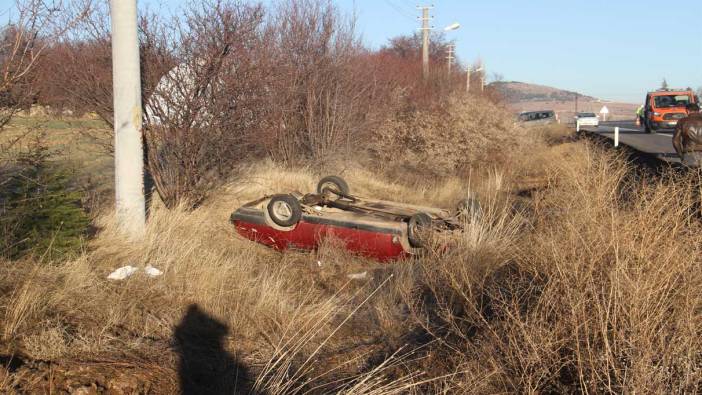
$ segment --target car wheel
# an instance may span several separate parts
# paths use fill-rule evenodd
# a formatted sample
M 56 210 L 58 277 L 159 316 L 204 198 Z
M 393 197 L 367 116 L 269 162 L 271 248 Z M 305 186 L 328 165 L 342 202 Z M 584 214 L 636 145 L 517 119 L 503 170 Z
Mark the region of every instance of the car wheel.
M 274 223 L 280 226 L 287 227 L 297 224 L 301 218 L 302 214 L 302 209 L 298 199 L 291 195 L 283 194 L 278 195 L 274 195 L 270 200 L 267 206 L 267 211 L 269 216 Z
M 431 226 L 432 222 L 432 218 L 428 214 L 424 213 L 418 213 L 411 216 L 408 223 L 408 238 L 411 246 L 416 248 L 420 248 L 425 247 L 425 243 L 423 241 L 427 231 Z
M 322 195 L 326 195 L 328 198 L 333 199 L 337 198 L 340 196 L 348 196 L 351 190 L 345 180 L 338 176 L 327 176 L 320 180 L 317 186 L 317 193 Z

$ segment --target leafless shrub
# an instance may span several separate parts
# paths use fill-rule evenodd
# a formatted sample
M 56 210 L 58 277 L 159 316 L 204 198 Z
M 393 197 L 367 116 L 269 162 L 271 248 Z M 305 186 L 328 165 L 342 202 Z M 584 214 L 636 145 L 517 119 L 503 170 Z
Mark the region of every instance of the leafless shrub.
M 500 107 L 482 98 L 472 96 L 460 98 L 453 97 L 447 100 L 445 105 L 426 110 L 417 110 L 398 114 L 373 133 L 373 144 L 369 149 L 379 163 L 386 163 L 389 171 L 393 166 L 431 176 L 449 175 L 468 170 L 475 164 L 491 162 L 495 165 L 512 160 L 514 151 L 523 149 L 538 140 L 516 125 L 510 115 Z
M 168 35 L 164 42 L 170 42 L 167 53 L 153 60 L 177 65 L 161 78 L 147 102 L 145 132 L 149 169 L 159 194 L 169 208 L 181 202 L 198 205 L 214 185 L 227 177 L 236 163 L 261 151 L 256 139 L 269 108 L 270 89 L 267 85 L 266 69 L 260 64 L 261 54 L 254 51 L 264 46 L 259 35 L 263 20 L 262 7 L 223 2 L 213 2 L 189 8 L 183 22 L 173 21 L 173 29 L 159 32 Z
M 463 87 L 461 71 L 447 78 L 444 55 L 448 44 L 440 35 L 432 40 L 432 73 L 427 81 L 422 80 L 418 49 L 413 48 L 418 37 L 397 38 L 388 47 L 376 52 L 364 49 L 355 32 L 354 19 L 345 17 L 331 2 L 319 0 L 276 3 L 266 17 L 262 6 L 251 6 L 235 1 L 208 1 L 191 7 L 178 17 L 166 20 L 156 15 L 143 15 L 139 23 L 145 122 L 144 131 L 149 170 L 161 197 L 169 208 L 183 200 L 195 205 L 203 201 L 214 186 L 227 179 L 237 165 L 250 158 L 268 155 L 275 161 L 291 164 L 310 163 L 320 164 L 366 153 L 374 146 L 373 133 L 392 121 L 419 110 L 436 115 L 443 112 L 453 95 Z M 47 57 L 38 75 L 40 83 L 39 100 L 59 113 L 67 110 L 75 115 L 94 112 L 110 126 L 112 122 L 112 95 L 108 12 L 104 3 L 98 3 L 66 38 L 47 47 Z M 113 133 L 108 129 L 81 131 L 111 153 Z
M 111 52 L 109 30 L 109 10 L 106 2 L 97 2 L 79 22 L 59 40 L 51 43 L 45 50 L 45 57 L 39 66 L 37 78 L 38 86 L 38 100 L 40 104 L 47 106 L 57 115 L 67 111 L 77 116 L 92 112 L 96 114 L 111 126 L 112 118 Z
M 53 42 L 45 49 L 45 55 L 37 70 L 37 101 L 51 110 L 54 115 L 70 114 L 76 116 L 95 114 L 109 127 L 105 128 L 80 130 L 82 135 L 108 153 L 113 152 L 113 136 L 112 131 L 113 117 L 111 44 L 109 10 L 108 2 L 93 2 L 89 0 L 76 0 L 72 8 L 82 7 L 88 11 L 60 39 Z M 139 31 L 143 97 L 148 98 L 162 76 L 175 65 L 175 60 L 170 55 L 169 48 L 173 47 L 172 37 L 165 31 L 169 25 L 158 16 L 147 12 L 139 17 Z
M 430 361 L 452 372 L 457 364 L 468 369 L 457 381 L 464 382 L 480 377 L 492 377 L 485 392 L 637 392 L 676 393 L 695 392 L 701 381 L 699 353 L 702 348 L 698 334 L 701 275 L 694 267 L 699 264 L 695 246 L 699 245 L 698 221 L 691 216 L 696 203 L 697 177 L 665 176 L 661 181 L 625 194 L 628 167 L 617 158 L 592 149 L 582 149 L 567 163 L 553 163 L 549 170 L 552 188 L 534 200 L 535 210 L 518 229 L 509 225 L 517 219 L 509 204 L 499 206 L 474 226 L 488 237 L 468 237 L 476 232 L 470 230 L 459 240 L 464 246 L 448 254 L 441 252 L 424 262 L 426 290 L 420 299 L 418 322 L 443 344 L 436 352 L 446 357 Z
M 430 38 L 429 55 L 429 73 L 426 79 L 422 77 L 421 48 L 421 34 L 417 33 L 411 36 L 400 36 L 390 39 L 388 44 L 377 51 L 386 61 L 390 62 L 380 73 L 390 79 L 399 81 L 404 93 L 401 110 L 408 113 L 420 110 L 431 112 L 440 112 L 448 106 L 448 100 L 457 94 L 465 92 L 465 78 L 458 58 L 454 55 L 454 65 L 449 75 L 447 68 L 447 57 L 449 48 L 452 44 L 442 33 L 433 33 Z
M 178 64 L 159 83 L 147 104 L 146 140 L 149 147 L 149 166 L 160 194 L 170 207 L 185 197 L 195 205 L 242 160 L 267 154 L 277 161 L 288 163 L 321 162 L 362 150 L 358 142 L 367 136 L 372 127 L 385 121 L 392 105 L 393 83 L 375 78 L 376 68 L 364 67 L 369 56 L 356 39 L 352 21 L 346 21 L 331 3 L 306 1 L 281 4 L 273 18 L 264 24 L 262 8 L 224 2 L 210 3 L 188 13 L 186 24 L 170 35 L 179 39 L 168 55 L 159 57 Z
M 74 16 L 66 24 L 62 24 L 59 15 L 63 10 L 66 2 L 49 2 L 41 0 L 17 1 L 15 8 L 17 13 L 15 21 L 10 23 L 0 31 L 0 129 L 4 126 L 18 110 L 29 107 L 33 103 L 36 92 L 35 79 L 36 71 L 40 58 L 51 41 L 64 33 L 76 19 L 82 17 L 82 12 Z
M 376 90 L 371 77 L 358 60 L 365 53 L 356 36 L 353 20 L 345 20 L 338 9 L 329 2 L 306 0 L 281 4 L 271 22 L 274 32 L 272 41 L 276 48 L 274 72 L 277 77 L 273 106 L 275 110 L 270 149 L 274 158 L 285 162 L 316 161 L 327 160 L 336 155 L 349 153 L 352 145 L 363 138 L 377 111 L 373 107 Z

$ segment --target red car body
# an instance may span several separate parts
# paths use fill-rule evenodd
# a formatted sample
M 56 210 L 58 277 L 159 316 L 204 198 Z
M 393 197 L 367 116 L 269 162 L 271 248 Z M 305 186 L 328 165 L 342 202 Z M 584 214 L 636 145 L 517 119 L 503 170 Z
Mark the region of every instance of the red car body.
M 342 243 L 347 250 L 380 261 L 390 261 L 403 258 L 420 251 L 426 246 L 428 232 L 439 232 L 460 230 L 466 214 L 479 212 L 479 202 L 469 199 L 459 202 L 455 213 L 451 214 L 447 210 L 358 197 L 350 194 L 348 184 L 338 176 L 328 176 L 321 179 L 317 187 L 317 192 L 304 195 L 297 193 L 266 196 L 242 206 L 231 215 L 231 221 L 240 235 L 246 238 L 281 251 L 290 249 L 314 250 L 326 239 L 332 238 Z
M 332 237 L 342 242 L 347 250 L 381 261 L 393 261 L 408 256 L 412 250 L 407 240 L 407 224 L 395 221 L 370 221 L 366 218 L 356 217 L 347 213 L 336 213 L 324 216 L 312 214 L 303 214 L 301 219 L 292 229 L 286 229 L 279 227 L 267 220 L 265 210 L 251 207 L 242 207 L 232 214 L 231 220 L 239 234 L 246 238 L 268 246 L 281 251 L 289 249 L 310 250 L 316 249 L 325 238 Z

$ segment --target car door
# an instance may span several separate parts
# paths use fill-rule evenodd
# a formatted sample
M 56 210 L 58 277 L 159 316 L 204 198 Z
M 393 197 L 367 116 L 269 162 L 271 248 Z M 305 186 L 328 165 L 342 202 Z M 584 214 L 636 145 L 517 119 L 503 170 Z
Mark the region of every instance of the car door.
M 651 101 L 652 99 L 650 95 L 647 95 L 646 97 L 645 104 L 644 113 L 644 117 L 647 121 L 648 120 L 651 112 Z

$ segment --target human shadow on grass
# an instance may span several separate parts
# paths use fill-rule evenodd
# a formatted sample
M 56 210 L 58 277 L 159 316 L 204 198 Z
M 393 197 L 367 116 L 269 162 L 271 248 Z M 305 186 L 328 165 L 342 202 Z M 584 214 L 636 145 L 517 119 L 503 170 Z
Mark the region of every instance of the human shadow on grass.
M 210 316 L 195 304 L 189 306 L 185 315 L 174 331 L 174 337 L 175 349 L 179 356 L 179 380 L 182 393 L 187 395 L 196 394 L 255 394 L 252 387 L 254 381 L 250 375 L 249 369 L 245 366 L 234 356 L 225 350 L 224 341 L 229 331 L 228 326 Z

